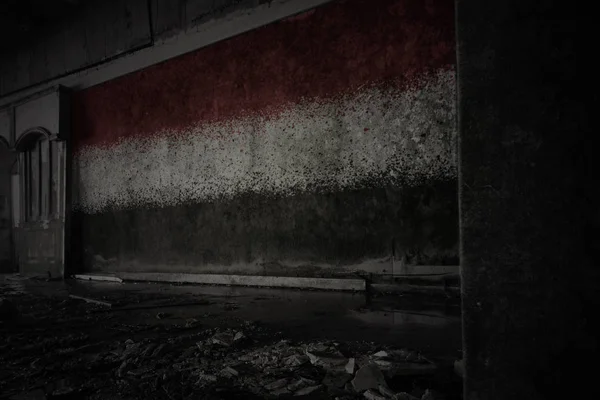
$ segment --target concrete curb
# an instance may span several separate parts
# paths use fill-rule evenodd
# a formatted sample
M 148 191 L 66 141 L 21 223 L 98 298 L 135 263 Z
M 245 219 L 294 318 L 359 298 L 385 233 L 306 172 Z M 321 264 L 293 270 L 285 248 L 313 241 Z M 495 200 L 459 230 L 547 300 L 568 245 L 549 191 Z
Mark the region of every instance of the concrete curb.
M 79 275 L 74 275 L 73 278 L 80 280 L 102 281 L 121 283 L 124 281 L 120 278 L 115 276 L 95 275 L 81 274 L 77 274 Z
M 437 295 L 443 295 L 447 297 L 460 297 L 460 288 L 456 287 L 439 285 L 435 286 L 431 285 L 403 284 L 385 284 L 376 283 L 369 285 L 369 290 L 376 293 L 397 294 L 414 294 Z
M 120 273 L 119 277 L 126 281 L 139 281 L 198 284 L 263 287 L 290 288 L 312 289 L 338 291 L 366 291 L 366 282 L 361 279 L 308 278 L 304 277 L 253 276 L 235 275 L 199 274 L 171 273 Z

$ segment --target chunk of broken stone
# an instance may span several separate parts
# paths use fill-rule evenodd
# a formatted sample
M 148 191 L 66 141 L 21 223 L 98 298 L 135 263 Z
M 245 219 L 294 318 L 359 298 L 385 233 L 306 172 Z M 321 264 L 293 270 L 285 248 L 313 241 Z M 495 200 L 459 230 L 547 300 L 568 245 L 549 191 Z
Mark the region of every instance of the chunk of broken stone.
M 345 365 L 345 369 L 346 373 L 351 374 L 353 375 L 355 371 L 355 359 L 353 358 L 349 358 L 347 364 Z
M 143 367 L 128 371 L 127 374 L 132 376 L 139 377 L 145 375 L 149 373 L 153 370 L 153 368 L 149 366 L 144 366 L 146 367 Z
M 389 353 L 386 353 L 388 352 L 382 350 L 374 354 L 374 357 L 380 358 L 384 358 L 389 357 Z
M 167 348 L 166 344 L 160 344 L 152 353 L 151 357 L 155 358 L 164 356 L 167 352 L 168 348 Z
M 300 378 L 296 380 L 289 384 L 288 383 L 287 389 L 292 392 L 295 392 L 303 388 L 316 385 L 317 382 L 313 380 L 302 377 L 300 377 Z
M 322 383 L 329 388 L 343 388 L 346 383 L 352 379 L 352 375 L 347 373 L 344 371 L 341 372 L 337 371 L 328 371 Z
M 211 374 L 207 374 L 203 371 L 200 371 L 198 374 L 198 383 L 202 383 L 215 382 L 217 381 L 217 377 L 216 376 Z
M 317 385 L 313 386 L 310 386 L 299 390 L 294 393 L 294 396 L 305 396 L 313 393 L 318 390 L 322 388 L 322 385 Z
M 127 340 L 129 341 L 124 342 L 126 343 L 126 347 L 121 356 L 122 360 L 138 354 L 141 350 L 143 345 L 141 342 L 135 343 L 132 341 Z
M 352 381 L 352 385 L 357 392 L 361 392 L 365 391 L 369 389 L 378 389 L 380 385 L 387 385 L 385 378 L 383 374 L 377 366 L 373 364 L 368 364 L 359 369 L 356 373 L 355 377 Z
M 419 398 L 412 395 L 408 393 L 404 392 L 401 392 L 396 394 L 391 398 L 394 400 L 420 400 Z
M 301 365 L 309 361 L 309 358 L 305 356 L 296 354 L 292 354 L 294 355 L 289 356 L 285 359 L 284 360 L 284 364 L 288 367 L 296 367 Z
M 235 377 L 239 376 L 239 372 L 233 368 L 228 366 L 222 370 L 221 369 L 221 374 L 227 377 Z
M 337 350 L 328 349 L 327 351 L 315 351 L 313 352 L 306 350 L 306 355 L 308 356 L 311 363 L 316 366 L 320 366 L 328 370 L 335 370 L 344 371 L 347 363 L 347 359 Z
M 365 396 L 364 397 L 370 400 L 387 400 L 388 398 L 377 391 L 372 389 L 365 391 L 363 395 Z
M 387 397 L 392 398 L 395 394 L 395 392 L 390 389 L 385 385 L 379 385 L 378 390 L 381 394 Z
M 235 342 L 241 340 L 244 336 L 243 332 L 238 332 L 234 334 L 229 332 L 222 332 L 214 335 L 211 339 L 212 343 L 227 347 L 231 346 Z
M 141 352 L 141 356 L 144 357 L 146 357 L 152 354 L 155 349 L 156 349 L 157 345 L 158 344 L 152 343 L 151 343 Z
M 279 388 L 271 392 L 271 395 L 275 396 L 288 395 L 290 394 L 289 390 L 285 387 L 281 388 Z
M 133 367 L 132 363 L 128 360 L 124 360 L 119 367 L 116 372 L 117 377 L 123 377 L 127 371 Z
M 435 397 L 432 392 L 428 389 L 427 389 L 421 398 L 421 400 L 435 400 Z
M 215 335 L 211 338 L 211 342 L 214 344 L 222 345 L 223 346 L 230 346 L 233 342 L 233 337 L 231 334 L 227 333 L 220 333 Z
M 190 318 L 186 320 L 186 322 L 185 327 L 188 328 L 196 327 L 199 323 L 197 319 L 193 318 Z
M 282 388 L 287 386 L 289 379 L 287 378 L 284 378 L 277 380 L 269 384 L 264 386 L 265 389 L 271 391 Z

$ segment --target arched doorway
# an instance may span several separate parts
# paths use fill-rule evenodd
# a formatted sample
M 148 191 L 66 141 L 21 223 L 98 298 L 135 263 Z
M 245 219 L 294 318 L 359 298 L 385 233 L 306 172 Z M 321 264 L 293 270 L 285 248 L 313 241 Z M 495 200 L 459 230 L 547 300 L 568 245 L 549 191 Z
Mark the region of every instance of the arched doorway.
M 65 143 L 45 129 L 40 127 L 30 129 L 20 135 L 15 145 L 18 156 L 19 215 L 18 219 L 16 252 L 21 273 L 59 277 L 64 275 L 65 213 L 65 166 L 66 148 Z
M 16 160 L 14 153 L 10 151 L 8 142 L 2 137 L 0 137 L 0 273 L 13 272 L 15 268 L 13 256 L 13 248 L 11 216 L 11 171 Z

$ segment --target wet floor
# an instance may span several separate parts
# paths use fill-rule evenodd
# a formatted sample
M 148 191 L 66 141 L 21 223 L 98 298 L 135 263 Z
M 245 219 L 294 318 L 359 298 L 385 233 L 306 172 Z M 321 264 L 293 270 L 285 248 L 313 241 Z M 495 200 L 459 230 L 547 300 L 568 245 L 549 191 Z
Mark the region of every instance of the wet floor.
M 61 296 L 67 297 L 72 294 L 110 302 L 114 307 L 103 312 L 113 314 L 114 318 L 133 324 L 181 324 L 193 317 L 204 325 L 226 325 L 237 320 L 249 320 L 263 323 L 282 331 L 291 338 L 300 340 L 327 339 L 346 341 L 364 341 L 417 349 L 434 358 L 450 361 L 461 358 L 461 332 L 460 309 L 456 301 L 435 299 L 425 296 L 394 295 L 373 297 L 360 293 L 329 292 L 237 287 L 185 286 L 168 284 L 91 282 L 80 281 L 52 282 L 26 280 L 15 276 L 3 276 L 2 281 L 2 291 L 15 293 L 26 292 L 42 295 Z

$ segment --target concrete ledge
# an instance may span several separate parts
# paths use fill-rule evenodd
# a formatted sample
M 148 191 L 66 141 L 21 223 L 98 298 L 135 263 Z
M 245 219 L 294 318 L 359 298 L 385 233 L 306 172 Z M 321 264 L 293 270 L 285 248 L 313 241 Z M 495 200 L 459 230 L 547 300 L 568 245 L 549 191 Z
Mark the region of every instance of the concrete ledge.
M 76 279 L 81 280 L 103 281 L 122 283 L 123 281 L 121 278 L 114 276 L 99 275 L 83 274 L 80 274 L 72 276 Z
M 459 274 L 460 270 L 460 266 L 456 265 L 451 266 L 435 265 L 404 265 L 400 266 L 394 266 L 392 276 L 397 277 L 409 276 L 416 275 L 432 275 L 455 274 Z
M 321 278 L 290 277 L 264 276 L 225 275 L 207 274 L 163 273 L 120 273 L 119 277 L 126 281 L 140 281 L 199 284 L 265 287 L 295 288 L 340 291 L 366 291 L 366 282 L 361 279 L 343 279 Z
M 438 286 L 430 285 L 402 284 L 384 284 L 378 283 L 369 285 L 370 291 L 376 293 L 399 294 L 413 294 L 436 295 L 443 295 L 449 298 L 460 297 L 460 288 L 456 287 L 437 285 Z

